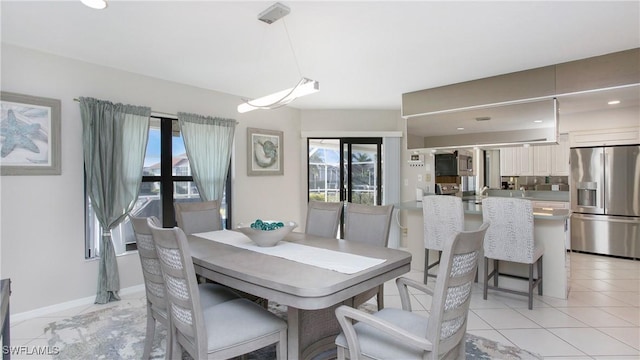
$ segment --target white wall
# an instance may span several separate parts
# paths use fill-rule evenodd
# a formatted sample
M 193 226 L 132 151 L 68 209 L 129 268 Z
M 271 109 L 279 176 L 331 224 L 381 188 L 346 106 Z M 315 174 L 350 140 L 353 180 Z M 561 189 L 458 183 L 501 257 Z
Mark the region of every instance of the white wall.
M 3 278 L 12 278 L 11 310 L 13 314 L 93 296 L 96 290 L 97 262 L 84 260 L 84 217 L 83 160 L 81 141 L 82 128 L 78 103 L 72 100 L 81 96 L 93 97 L 110 101 L 149 106 L 155 111 L 173 114 L 182 111 L 205 115 L 234 118 L 240 122 L 235 135 L 234 168 L 233 222 L 238 222 L 267 217 L 300 221 L 300 141 L 299 110 L 286 108 L 265 112 L 236 113 L 239 97 L 128 73 L 8 45 L 2 43 L 1 87 L 3 91 L 60 99 L 62 124 L 62 174 L 58 176 L 3 176 L 0 180 L 0 220 L 1 272 Z M 284 176 L 264 177 L 246 177 L 246 130 L 247 126 L 284 131 L 285 155 Z M 118 261 L 122 288 L 142 284 L 142 277 L 137 253 L 118 257 Z

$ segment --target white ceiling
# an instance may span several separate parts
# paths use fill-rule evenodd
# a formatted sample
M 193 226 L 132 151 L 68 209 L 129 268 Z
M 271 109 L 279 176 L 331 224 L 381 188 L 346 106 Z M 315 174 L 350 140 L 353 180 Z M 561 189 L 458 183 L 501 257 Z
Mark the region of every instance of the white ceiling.
M 78 1 L 11 1 L 1 0 L 1 42 L 30 48 L 145 75 L 236 95 L 253 98 L 293 86 L 301 75 L 320 81 L 320 92 L 297 100 L 291 106 L 304 109 L 400 109 L 402 93 L 585 58 L 633 48 L 640 47 L 640 2 L 636 1 L 512 1 L 491 2 L 413 1 L 281 1 L 292 9 L 285 19 L 300 69 L 299 74 L 287 39 L 282 20 L 270 25 L 257 21 L 257 15 L 276 1 L 197 1 L 110 1 L 108 9 L 100 11 L 87 8 Z

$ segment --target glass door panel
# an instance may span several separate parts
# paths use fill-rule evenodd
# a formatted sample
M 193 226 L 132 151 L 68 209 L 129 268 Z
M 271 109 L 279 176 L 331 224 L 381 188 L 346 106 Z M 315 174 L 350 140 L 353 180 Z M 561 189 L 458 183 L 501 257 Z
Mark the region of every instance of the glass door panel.
M 340 163 L 340 139 L 308 139 L 308 199 L 311 200 L 327 202 L 337 202 L 342 200 L 340 194 L 341 185 L 340 182 L 340 172 L 341 168 Z
M 347 202 L 370 205 L 381 205 L 382 195 L 381 178 L 381 139 L 369 139 L 349 138 L 343 140 L 343 161 L 344 167 L 343 176 L 347 198 Z

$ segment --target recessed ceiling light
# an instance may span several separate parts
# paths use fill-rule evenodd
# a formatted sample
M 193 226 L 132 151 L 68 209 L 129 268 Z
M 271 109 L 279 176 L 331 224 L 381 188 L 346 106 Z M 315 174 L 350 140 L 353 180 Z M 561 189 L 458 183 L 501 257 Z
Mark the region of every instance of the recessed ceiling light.
M 464 130 L 464 127 L 458 127 L 457 130 Z
M 541 123 L 544 121 L 540 120 L 535 120 L 532 122 L 537 123 Z
M 608 104 L 609 105 L 615 105 L 620 104 L 620 100 L 611 100 L 613 101 L 609 101 Z
M 82 3 L 87 6 L 94 9 L 99 9 L 97 10 L 103 9 L 107 7 L 107 1 L 105 0 L 81 0 Z

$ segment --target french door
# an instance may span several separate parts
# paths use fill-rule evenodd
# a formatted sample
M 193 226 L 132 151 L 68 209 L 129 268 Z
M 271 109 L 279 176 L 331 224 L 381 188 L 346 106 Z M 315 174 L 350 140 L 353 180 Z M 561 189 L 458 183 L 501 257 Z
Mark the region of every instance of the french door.
M 381 205 L 382 199 L 382 138 L 308 138 L 308 200 L 331 202 L 341 201 L 371 205 Z M 342 234 L 342 223 L 340 227 Z

